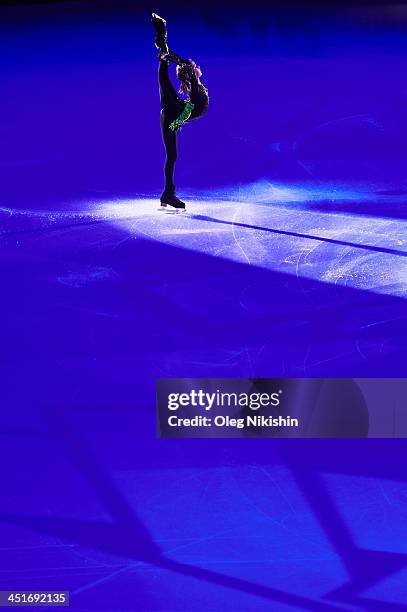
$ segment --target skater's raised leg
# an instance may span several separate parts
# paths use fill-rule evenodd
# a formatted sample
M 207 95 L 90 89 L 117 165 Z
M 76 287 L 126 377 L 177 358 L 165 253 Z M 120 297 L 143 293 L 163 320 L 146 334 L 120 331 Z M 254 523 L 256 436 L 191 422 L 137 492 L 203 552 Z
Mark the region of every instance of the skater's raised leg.
M 161 109 L 161 111 L 167 114 L 174 114 L 179 110 L 181 101 L 178 96 L 176 91 L 169 77 L 169 72 L 168 61 L 166 58 L 166 54 L 161 54 L 160 57 L 158 73 L 159 86 Z

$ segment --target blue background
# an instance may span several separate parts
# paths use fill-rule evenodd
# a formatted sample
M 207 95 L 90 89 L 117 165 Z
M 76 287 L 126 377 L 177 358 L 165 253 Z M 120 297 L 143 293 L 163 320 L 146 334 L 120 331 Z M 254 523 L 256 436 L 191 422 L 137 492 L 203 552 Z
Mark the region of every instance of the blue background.
M 129 4 L 69 3 L 1 8 L 0 64 L 2 79 L 0 131 L 2 320 L 0 580 L 2 589 L 70 590 L 74 610 L 253 610 L 406 609 L 405 441 L 401 440 L 157 440 L 155 436 L 155 382 L 158 377 L 311 376 L 405 376 L 406 350 L 405 270 L 402 231 L 405 215 L 406 70 L 405 15 L 403 7 L 361 7 L 272 10 L 167 10 L 171 47 L 201 63 L 210 95 L 210 113 L 200 122 L 183 130 L 176 181 L 181 195 L 189 197 L 192 214 L 184 217 L 157 212 L 153 199 L 161 192 L 163 154 L 159 127 L 155 53 L 148 13 Z M 280 249 L 294 249 L 310 213 L 317 224 L 342 222 L 356 230 L 329 247 L 366 253 L 367 260 L 353 259 L 362 276 L 330 282 L 325 275 L 335 263 L 322 253 L 311 275 L 287 273 L 278 267 L 281 255 L 272 241 L 282 231 Z M 277 214 L 296 218 L 295 235 L 280 227 Z M 258 252 L 245 259 L 232 250 L 237 231 L 241 232 L 240 248 Z M 247 203 L 239 218 L 221 216 L 235 207 L 234 198 Z M 374 246 L 365 238 L 372 228 L 380 227 Z M 364 271 L 377 275 L 375 285 L 362 282 Z M 214 247 L 211 241 L 217 229 L 225 230 Z M 263 233 L 258 243 L 246 230 Z

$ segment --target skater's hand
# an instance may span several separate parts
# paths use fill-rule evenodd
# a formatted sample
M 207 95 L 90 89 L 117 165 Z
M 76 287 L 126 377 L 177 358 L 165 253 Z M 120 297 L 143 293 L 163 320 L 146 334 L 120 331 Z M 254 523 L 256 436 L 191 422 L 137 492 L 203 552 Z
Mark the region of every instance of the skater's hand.
M 158 57 L 160 61 L 168 61 L 169 53 L 170 52 L 168 52 L 162 51 L 164 52 L 160 52 Z

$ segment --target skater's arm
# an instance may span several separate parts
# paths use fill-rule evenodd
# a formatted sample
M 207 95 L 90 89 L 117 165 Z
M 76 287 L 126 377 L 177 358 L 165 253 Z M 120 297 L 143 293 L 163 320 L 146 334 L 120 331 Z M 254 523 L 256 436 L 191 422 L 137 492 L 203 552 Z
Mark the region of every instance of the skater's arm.
M 205 86 L 201 83 L 200 78 L 201 74 L 200 68 L 197 68 L 196 63 L 189 59 L 190 90 L 191 99 L 195 98 L 201 95 L 203 89 L 207 93 Z M 197 72 L 198 69 L 198 73 Z
M 194 93 L 198 91 L 199 87 L 199 80 L 194 70 L 192 68 L 191 73 L 191 93 Z
M 204 99 L 209 100 L 207 88 L 203 84 L 200 80 L 198 76 L 194 73 L 191 79 L 190 99 L 194 103 L 202 103 Z

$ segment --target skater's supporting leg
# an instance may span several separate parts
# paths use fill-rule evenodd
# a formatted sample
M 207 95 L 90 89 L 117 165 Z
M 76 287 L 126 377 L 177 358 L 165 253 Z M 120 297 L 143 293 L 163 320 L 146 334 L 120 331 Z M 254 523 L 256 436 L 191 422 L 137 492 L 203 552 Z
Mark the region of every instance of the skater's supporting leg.
M 166 153 L 166 157 L 164 169 L 165 179 L 165 188 L 164 193 L 167 195 L 175 194 L 174 173 L 175 165 L 177 158 L 177 134 L 170 129 L 168 121 L 163 114 L 161 119 L 162 123 L 162 135 Z
M 166 159 L 164 168 L 165 180 L 165 187 L 163 195 L 168 203 L 173 206 L 179 207 L 175 201 L 174 169 L 177 158 L 177 134 L 169 127 L 182 110 L 184 106 L 183 102 L 179 99 L 175 90 L 169 78 L 168 69 L 168 64 L 165 60 L 161 60 L 159 66 L 159 77 L 161 108 L 161 123 L 162 135 L 166 153 Z

